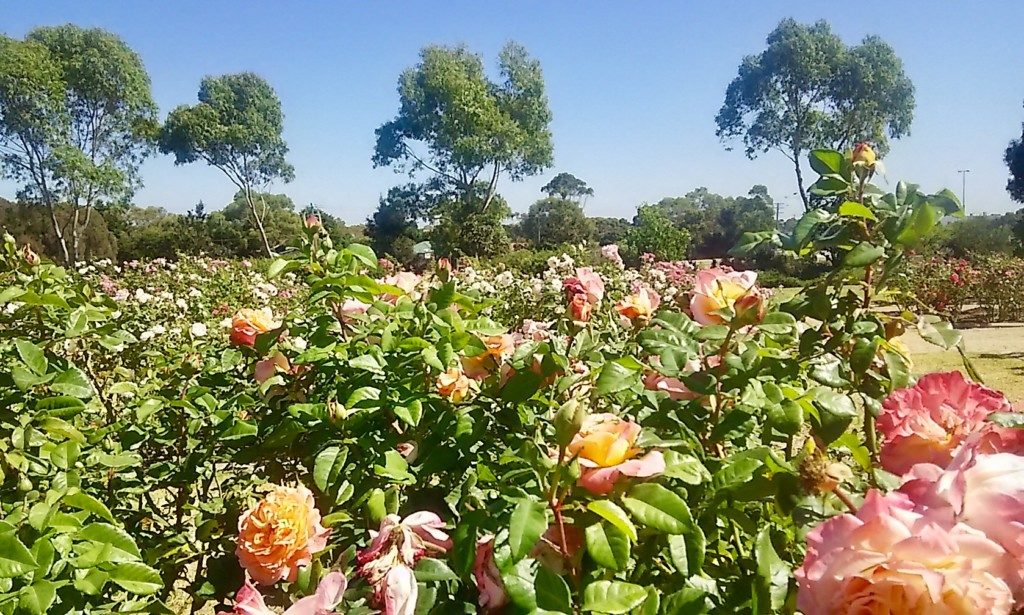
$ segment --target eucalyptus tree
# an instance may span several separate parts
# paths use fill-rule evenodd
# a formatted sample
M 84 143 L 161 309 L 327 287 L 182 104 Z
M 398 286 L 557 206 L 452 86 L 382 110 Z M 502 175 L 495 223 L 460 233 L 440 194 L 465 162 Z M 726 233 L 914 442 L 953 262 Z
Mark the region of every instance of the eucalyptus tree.
M 263 249 L 268 256 L 273 254 L 264 225 L 264 218 L 269 210 L 264 202 L 258 203 L 257 188 L 266 186 L 277 179 L 289 183 L 294 177 L 294 168 L 285 160 L 288 149 L 282 135 L 284 118 L 280 101 L 272 87 L 257 74 L 244 73 L 205 77 L 199 88 L 197 105 L 180 105 L 170 113 L 161 131 L 159 145 L 162 152 L 175 155 L 175 164 L 186 164 L 201 160 L 223 172 L 242 194 L 250 217 L 259 235 Z
M 101 29 L 64 25 L 34 29 L 22 41 L 0 36 L 0 163 L 5 177 L 22 183 L 19 199 L 47 207 L 60 256 L 66 264 L 78 260 L 82 253 L 82 241 L 97 206 L 128 201 L 140 184 L 139 165 L 151 152 L 157 124 L 149 77 L 139 56 L 119 37 Z
M 880 155 L 888 151 L 888 140 L 909 135 L 914 109 L 914 86 L 904 72 L 902 62 L 890 45 L 875 36 L 867 36 L 859 45 L 848 46 L 834 33 L 827 22 L 821 20 L 809 26 L 784 18 L 767 38 L 767 47 L 760 54 L 743 57 L 736 76 L 727 88 L 724 103 L 716 117 L 717 135 L 724 140 L 741 138 L 749 158 L 773 150 L 779 151 L 793 163 L 800 195 L 806 208 L 810 201 L 803 180 L 802 164 L 809 150 L 825 147 L 843 150 L 860 141 L 869 141 Z

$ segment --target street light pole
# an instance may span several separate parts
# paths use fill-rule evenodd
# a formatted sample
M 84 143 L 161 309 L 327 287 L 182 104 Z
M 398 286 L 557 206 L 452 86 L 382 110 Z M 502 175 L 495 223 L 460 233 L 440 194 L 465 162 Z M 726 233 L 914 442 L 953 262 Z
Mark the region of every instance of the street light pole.
M 963 169 L 957 171 L 962 177 L 962 190 L 961 199 L 965 212 L 966 210 L 966 176 L 970 171 L 970 169 Z

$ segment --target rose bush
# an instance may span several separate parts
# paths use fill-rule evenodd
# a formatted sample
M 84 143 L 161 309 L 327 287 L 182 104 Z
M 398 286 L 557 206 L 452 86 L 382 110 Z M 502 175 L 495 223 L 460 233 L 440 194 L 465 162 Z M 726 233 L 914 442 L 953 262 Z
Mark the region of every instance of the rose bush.
M 909 326 L 946 348 L 960 343 L 954 329 L 932 317 L 875 309 L 894 296 L 893 277 L 906 251 L 959 202 L 948 191 L 929 196 L 903 184 L 885 195 L 868 183 L 873 167 L 861 148 L 858 158 L 824 150 L 812 153 L 817 204 L 789 235 L 746 236 L 738 251 L 770 244 L 797 257 L 833 259 L 832 275 L 784 300 L 761 292 L 752 273 L 645 260 L 639 269 L 623 269 L 611 249 L 599 266 L 581 267 L 572 256 L 555 257 L 538 276 L 444 264 L 422 275 L 396 271 L 361 244 L 337 248 L 316 224 L 307 225 L 297 249 L 270 263 L 223 263 L 202 259 L 67 270 L 26 259 L 15 244 L 5 241 L 0 274 L 1 436 L 0 547 L 0 612 L 161 612 L 165 611 L 390 613 L 643 613 L 814 612 L 833 591 L 816 583 L 841 583 L 845 594 L 874 605 L 866 566 L 920 602 L 920 580 L 948 574 L 950 595 L 931 596 L 935 605 L 973 599 L 997 609 L 1016 605 L 1016 584 L 990 563 L 1011 550 L 953 503 L 924 510 L 857 504 L 869 487 L 901 482 L 881 464 L 875 429 L 884 398 L 910 384 L 909 363 L 896 336 Z M 856 566 L 838 561 L 826 544 L 888 515 L 904 526 L 863 540 L 879 551 Z M 1003 406 L 997 412 L 942 425 L 1014 422 Z M 913 563 L 916 578 L 896 577 L 901 562 Z M 905 536 L 924 526 L 932 522 L 921 545 Z M 932 416 L 924 403 L 897 416 Z

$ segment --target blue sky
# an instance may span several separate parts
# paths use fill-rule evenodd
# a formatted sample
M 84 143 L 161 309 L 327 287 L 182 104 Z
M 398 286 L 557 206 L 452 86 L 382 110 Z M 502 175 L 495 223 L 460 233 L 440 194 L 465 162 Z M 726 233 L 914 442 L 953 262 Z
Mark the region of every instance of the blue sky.
M 23 36 L 31 27 L 69 22 L 106 28 L 120 35 L 145 61 L 162 115 L 178 104 L 194 102 L 203 75 L 252 70 L 266 77 L 281 97 L 296 181 L 274 187 L 289 194 L 299 206 L 312 202 L 351 222 L 361 222 L 374 209 L 379 195 L 406 178 L 371 164 L 375 128 L 396 114 L 398 73 L 416 62 L 419 48 L 428 43 L 467 44 L 491 66 L 505 41 L 517 40 L 542 62 L 554 117 L 555 168 L 518 184 L 504 182 L 499 189 L 516 211 L 525 211 L 554 172 L 570 171 L 591 184 L 597 194 L 587 202 L 588 214 L 630 217 L 639 203 L 682 194 L 700 185 L 723 194 L 741 194 L 760 182 L 796 213 L 795 183 L 788 161 L 776 153 L 748 161 L 740 148 L 727 152 L 714 134 L 714 117 L 743 55 L 761 51 L 765 38 L 783 16 L 808 22 L 825 17 L 849 44 L 876 33 L 895 47 L 916 87 L 917 108 L 911 136 L 895 143 L 886 163 L 889 181 L 905 178 L 932 190 L 948 186 L 960 192 L 958 169 L 971 169 L 967 182 L 968 209 L 976 213 L 1017 209 L 1004 192 L 1007 173 L 1001 157 L 1009 139 L 1020 135 L 1024 111 L 1024 47 L 1019 43 L 1024 1 L 751 2 L 451 1 L 317 2 L 187 0 L 144 2 L 57 0 L 45 2 L 4 2 L 0 9 L 0 29 L 9 36 Z M 176 168 L 168 157 L 155 157 L 143 166 L 144 185 L 135 202 L 183 212 L 202 198 L 211 210 L 229 202 L 233 187 L 218 171 L 197 164 Z M 15 187 L 0 183 L 0 193 L 11 196 Z

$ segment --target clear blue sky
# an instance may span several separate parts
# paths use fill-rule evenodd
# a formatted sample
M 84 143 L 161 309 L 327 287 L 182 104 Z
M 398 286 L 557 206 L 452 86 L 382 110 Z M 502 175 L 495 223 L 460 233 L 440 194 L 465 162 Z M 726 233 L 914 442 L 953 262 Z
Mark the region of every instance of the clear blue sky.
M 1008 176 L 1001 157 L 1009 139 L 1020 135 L 1024 111 L 1024 45 L 1020 45 L 1024 2 L 1013 0 L 977 2 L 851 2 L 791 1 L 623 2 L 574 1 L 317 2 L 186 0 L 147 2 L 57 0 L 44 2 L 2 2 L 0 26 L 7 35 L 21 37 L 34 26 L 67 23 L 107 28 L 123 37 L 144 59 L 162 115 L 178 104 L 194 102 L 199 81 L 205 75 L 251 70 L 263 75 L 278 91 L 286 114 L 285 133 L 297 175 L 293 183 L 274 187 L 289 194 L 299 206 L 312 202 L 351 222 L 360 222 L 374 209 L 379 195 L 405 178 L 370 164 L 375 128 L 396 113 L 398 73 L 416 62 L 418 50 L 427 43 L 466 43 L 491 65 L 505 40 L 518 40 L 542 63 L 554 118 L 555 167 L 542 175 L 517 184 L 505 182 L 499 188 L 515 210 L 524 211 L 555 172 L 568 170 L 590 183 L 597 193 L 587 204 L 588 214 L 630 217 L 639 203 L 682 194 L 700 185 L 722 194 L 743 194 L 755 183 L 766 184 L 777 199 L 788 199 L 788 213 L 796 212 L 795 183 L 788 162 L 776 153 L 747 161 L 740 148 L 727 152 L 714 135 L 714 117 L 742 56 L 762 50 L 766 35 L 786 15 L 808 22 L 825 17 L 849 44 L 876 33 L 894 46 L 916 88 L 917 109 L 911 136 L 896 143 L 886 163 L 890 182 L 904 177 L 932 190 L 947 186 L 961 192 L 957 169 L 968 168 L 967 201 L 973 213 L 1016 209 L 1003 190 Z M 146 162 L 136 203 L 182 212 L 201 199 L 213 210 L 229 202 L 233 187 L 217 170 L 198 165 L 175 168 L 169 158 L 157 157 Z M 13 194 L 13 185 L 1 184 L 0 193 Z

